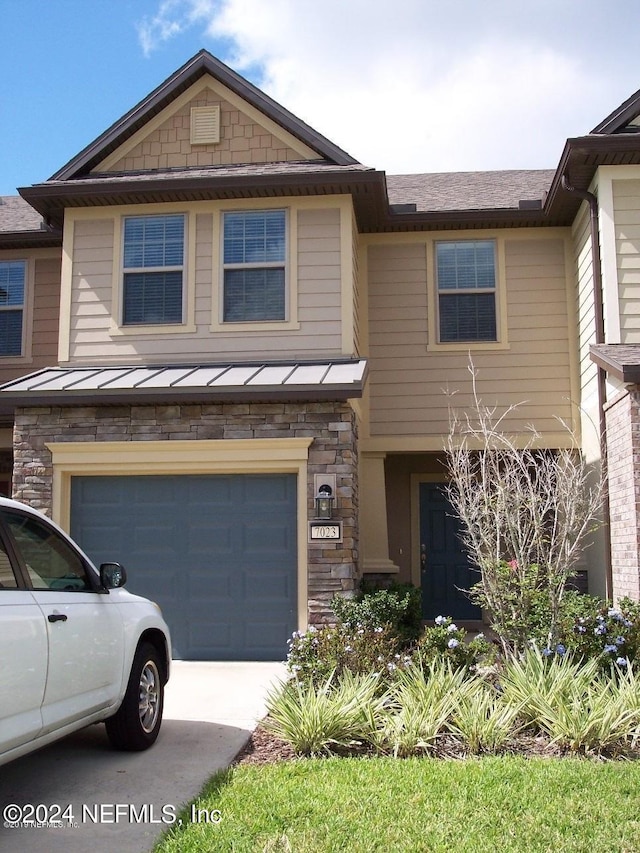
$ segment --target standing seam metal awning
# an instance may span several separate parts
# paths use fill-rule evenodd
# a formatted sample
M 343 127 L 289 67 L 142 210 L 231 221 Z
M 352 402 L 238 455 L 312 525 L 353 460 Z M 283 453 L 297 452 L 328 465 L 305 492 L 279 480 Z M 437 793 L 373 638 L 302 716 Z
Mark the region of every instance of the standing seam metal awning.
M 17 405 L 62 404 L 85 404 L 90 401 L 115 402 L 144 402 L 176 400 L 180 398 L 213 401 L 243 397 L 255 399 L 348 399 L 362 396 L 368 364 L 365 359 L 341 359 L 314 362 L 232 363 L 201 365 L 173 365 L 47 368 L 0 386 L 0 403 Z

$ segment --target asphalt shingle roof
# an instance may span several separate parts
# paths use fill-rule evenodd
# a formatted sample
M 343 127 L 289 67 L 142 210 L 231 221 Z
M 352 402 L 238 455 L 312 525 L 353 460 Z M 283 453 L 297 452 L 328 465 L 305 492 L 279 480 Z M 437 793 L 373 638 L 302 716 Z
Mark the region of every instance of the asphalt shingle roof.
M 402 175 L 387 175 L 388 196 L 391 204 L 416 204 L 417 211 L 438 211 L 500 209 L 518 208 L 520 200 L 543 200 L 555 174 L 555 170 L 510 170 L 504 171 L 437 173 Z
M 0 232 L 19 232 L 23 231 L 28 232 L 43 230 L 45 226 L 42 218 L 24 199 L 19 196 L 0 196 Z

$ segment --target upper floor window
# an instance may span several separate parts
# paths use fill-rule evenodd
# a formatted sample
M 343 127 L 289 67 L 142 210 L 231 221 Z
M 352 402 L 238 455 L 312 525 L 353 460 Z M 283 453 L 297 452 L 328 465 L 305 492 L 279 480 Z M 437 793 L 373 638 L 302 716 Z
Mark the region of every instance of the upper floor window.
M 285 295 L 286 217 L 284 210 L 228 212 L 224 214 L 223 237 L 223 264 L 224 268 L 223 299 L 223 322 L 230 322 L 286 320 Z
M 25 295 L 26 261 L 0 261 L 0 356 L 20 356 L 22 352 L 24 303 Z
M 436 268 L 438 297 L 439 339 L 441 343 L 458 342 L 497 341 L 496 302 L 496 276 L 495 243 L 490 240 L 450 241 L 436 243 Z
M 183 292 L 185 217 L 181 214 L 126 217 L 124 221 L 123 266 L 123 325 L 150 324 L 178 324 L 183 322 Z

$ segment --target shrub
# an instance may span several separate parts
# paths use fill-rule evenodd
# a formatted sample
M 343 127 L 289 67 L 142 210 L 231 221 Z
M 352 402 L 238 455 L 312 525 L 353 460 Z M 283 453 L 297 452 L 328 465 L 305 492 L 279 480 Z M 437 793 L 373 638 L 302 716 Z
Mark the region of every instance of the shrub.
M 441 660 L 422 666 L 410 665 L 397 671 L 396 679 L 390 690 L 390 698 L 382 712 L 383 722 L 379 731 L 378 748 L 392 752 L 395 757 L 403 757 L 432 750 L 440 736 L 446 732 L 450 724 L 461 696 L 468 689 L 465 670 L 453 668 L 449 662 Z
M 553 717 L 554 709 L 571 703 L 576 693 L 586 693 L 597 673 L 597 662 L 593 660 L 583 663 L 573 660 L 570 655 L 556 655 L 549 657 L 534 646 L 525 651 L 520 658 L 511 657 L 504 664 L 500 677 L 500 686 L 505 700 L 512 706 L 517 708 L 524 722 L 538 728 L 545 728 L 545 721 Z
M 378 719 L 385 702 L 385 696 L 378 696 L 378 677 L 372 673 L 365 675 L 352 675 L 346 670 L 338 680 L 333 674 L 319 686 L 310 681 L 293 680 L 272 690 L 267 696 L 266 705 L 269 716 L 265 722 L 266 729 L 289 743 L 298 754 L 315 755 L 329 752 L 333 747 L 354 747 L 370 741 L 378 726 Z
M 566 625 L 563 636 L 563 645 L 577 657 L 584 660 L 596 658 L 604 671 L 609 671 L 613 665 L 623 669 L 631 662 L 637 660 L 640 654 L 640 604 L 626 598 L 621 600 L 617 608 L 609 607 L 599 602 L 600 606 L 578 614 L 571 623 Z M 591 599 L 592 606 L 595 600 Z
M 421 591 L 410 584 L 395 584 L 387 588 L 370 591 L 365 585 L 352 599 L 341 596 L 333 596 L 332 607 L 338 621 L 352 629 L 359 627 L 374 629 L 381 625 L 388 625 L 396 636 L 403 642 L 417 639 L 421 629 Z
M 470 683 L 470 688 L 460 699 L 450 727 L 453 734 L 460 739 L 472 754 L 489 753 L 497 753 L 504 749 L 512 737 L 522 727 L 518 722 L 519 707 L 507 703 L 493 687 L 480 679 L 475 679 Z
M 288 669 L 295 678 L 305 681 L 310 680 L 316 684 L 328 679 L 334 672 L 338 677 L 345 671 L 362 674 L 377 672 L 387 672 L 397 666 L 398 641 L 388 626 L 377 626 L 372 629 L 357 625 L 353 628 L 340 624 L 316 628 L 312 626 L 305 632 L 295 632 L 289 643 L 290 648 L 287 658 Z
M 437 660 L 447 661 L 454 669 L 463 668 L 469 669 L 477 667 L 480 663 L 485 664 L 492 664 L 495 659 L 495 648 L 481 633 L 469 640 L 465 630 L 457 627 L 450 617 L 438 616 L 435 621 L 435 625 L 425 628 L 421 636 L 415 645 L 414 650 L 423 662 L 430 664 Z
M 599 660 L 595 656 L 583 662 L 575 660 L 569 655 L 547 657 L 535 648 L 529 650 L 521 660 L 511 659 L 505 667 L 501 682 L 505 700 L 514 707 L 519 707 L 523 719 L 545 733 L 552 743 L 565 750 L 582 754 L 609 752 L 616 752 L 635 741 L 640 721 L 640 687 L 631 668 L 617 680 L 599 672 Z

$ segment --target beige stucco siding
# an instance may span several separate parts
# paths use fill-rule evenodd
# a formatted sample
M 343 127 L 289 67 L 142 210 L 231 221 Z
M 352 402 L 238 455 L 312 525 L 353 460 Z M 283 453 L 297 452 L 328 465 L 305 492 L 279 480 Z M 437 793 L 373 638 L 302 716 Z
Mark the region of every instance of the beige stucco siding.
M 621 344 L 640 344 L 640 179 L 630 180 L 613 181 L 614 222 L 615 231 Z
M 341 217 L 351 215 L 347 208 L 292 205 L 289 210 L 291 253 L 287 269 L 288 289 L 293 292 L 291 315 L 283 324 L 221 324 L 220 319 L 221 280 L 220 247 L 220 207 L 187 211 L 188 256 L 185 274 L 185 321 L 183 326 L 123 328 L 120 324 L 119 222 L 117 218 L 99 218 L 79 212 L 67 226 L 72 232 L 72 250 L 68 358 L 75 363 L 212 361 L 217 359 L 306 358 L 342 355 L 342 296 L 343 262 L 341 250 Z
M 426 240 L 395 244 L 388 242 L 370 245 L 368 260 L 369 277 L 371 436 L 435 437 L 448 432 L 448 405 L 465 410 L 471 403 L 468 349 L 428 349 L 428 312 L 436 308 Z M 542 433 L 558 433 L 557 415 L 570 419 L 571 373 L 564 238 L 560 237 L 533 239 L 504 238 L 504 278 L 498 285 L 506 289 L 507 337 L 503 349 L 472 351 L 473 362 L 478 372 L 478 389 L 486 405 L 523 404 L 509 422 L 511 430 L 523 431 L 530 422 Z

